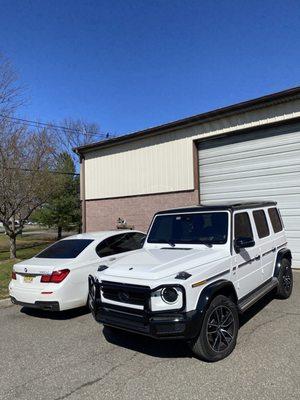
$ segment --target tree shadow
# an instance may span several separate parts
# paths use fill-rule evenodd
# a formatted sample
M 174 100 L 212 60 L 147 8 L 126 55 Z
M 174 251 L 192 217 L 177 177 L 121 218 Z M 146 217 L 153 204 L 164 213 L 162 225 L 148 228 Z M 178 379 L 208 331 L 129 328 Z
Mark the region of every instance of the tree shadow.
M 63 311 L 51 311 L 36 309 L 34 308 L 22 307 L 20 311 L 22 313 L 35 318 L 45 319 L 58 320 L 67 320 L 76 318 L 87 314 L 91 312 L 90 311 L 87 307 L 82 307 L 74 309 Z

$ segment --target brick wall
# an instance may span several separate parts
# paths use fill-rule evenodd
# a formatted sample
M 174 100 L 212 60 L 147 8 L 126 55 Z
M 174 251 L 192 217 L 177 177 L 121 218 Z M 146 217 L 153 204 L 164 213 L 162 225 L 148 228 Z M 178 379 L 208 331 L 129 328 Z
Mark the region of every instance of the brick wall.
M 198 204 L 198 190 L 193 191 L 179 192 L 174 193 L 147 195 L 143 196 L 126 197 L 110 199 L 94 200 L 90 200 L 86 201 L 86 222 L 87 232 L 95 231 L 116 229 L 117 219 L 120 217 L 126 220 L 128 224 L 133 225 L 137 230 L 147 231 L 149 225 L 155 212 L 166 209 L 194 205 Z

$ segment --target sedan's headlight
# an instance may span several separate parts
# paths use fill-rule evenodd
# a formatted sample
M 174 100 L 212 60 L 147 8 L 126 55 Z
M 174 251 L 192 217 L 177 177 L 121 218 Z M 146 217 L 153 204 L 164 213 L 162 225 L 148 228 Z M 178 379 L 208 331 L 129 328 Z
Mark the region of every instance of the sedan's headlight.
M 151 310 L 154 311 L 172 310 L 181 309 L 183 306 L 183 293 L 184 289 L 179 285 L 175 286 L 169 285 L 164 287 L 161 287 L 154 291 L 151 296 Z

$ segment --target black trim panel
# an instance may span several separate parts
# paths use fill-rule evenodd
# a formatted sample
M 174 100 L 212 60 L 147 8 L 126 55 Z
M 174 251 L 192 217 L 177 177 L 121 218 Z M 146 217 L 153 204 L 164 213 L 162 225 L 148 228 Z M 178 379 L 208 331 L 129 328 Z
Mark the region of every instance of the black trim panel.
M 230 272 L 230 269 L 228 269 L 211 277 L 207 279 L 204 280 L 207 282 L 209 282 L 226 274 Z
M 23 307 L 39 309 L 47 311 L 60 311 L 59 302 L 51 301 L 37 301 L 34 303 L 27 303 L 19 301 L 13 297 L 11 295 L 11 301 L 12 303 Z
M 244 266 L 253 262 L 253 261 L 257 261 L 260 260 L 261 256 L 260 255 L 258 256 L 253 258 L 245 262 L 240 264 L 236 267 L 241 268 Z
M 277 246 L 277 250 L 281 249 L 282 248 L 287 245 L 287 242 L 286 242 L 281 245 Z
M 271 253 L 276 251 L 276 248 L 272 248 L 272 249 L 262 254 L 262 258 L 263 257 Z

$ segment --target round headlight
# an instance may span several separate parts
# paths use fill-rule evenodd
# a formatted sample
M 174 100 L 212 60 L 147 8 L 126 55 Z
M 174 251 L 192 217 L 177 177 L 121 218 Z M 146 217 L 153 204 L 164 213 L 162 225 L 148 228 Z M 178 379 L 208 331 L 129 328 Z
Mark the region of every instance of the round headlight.
M 171 287 L 165 287 L 167 288 L 163 288 L 161 292 L 161 296 L 162 300 L 169 304 L 175 303 L 177 301 L 178 297 L 178 292 L 175 288 Z

